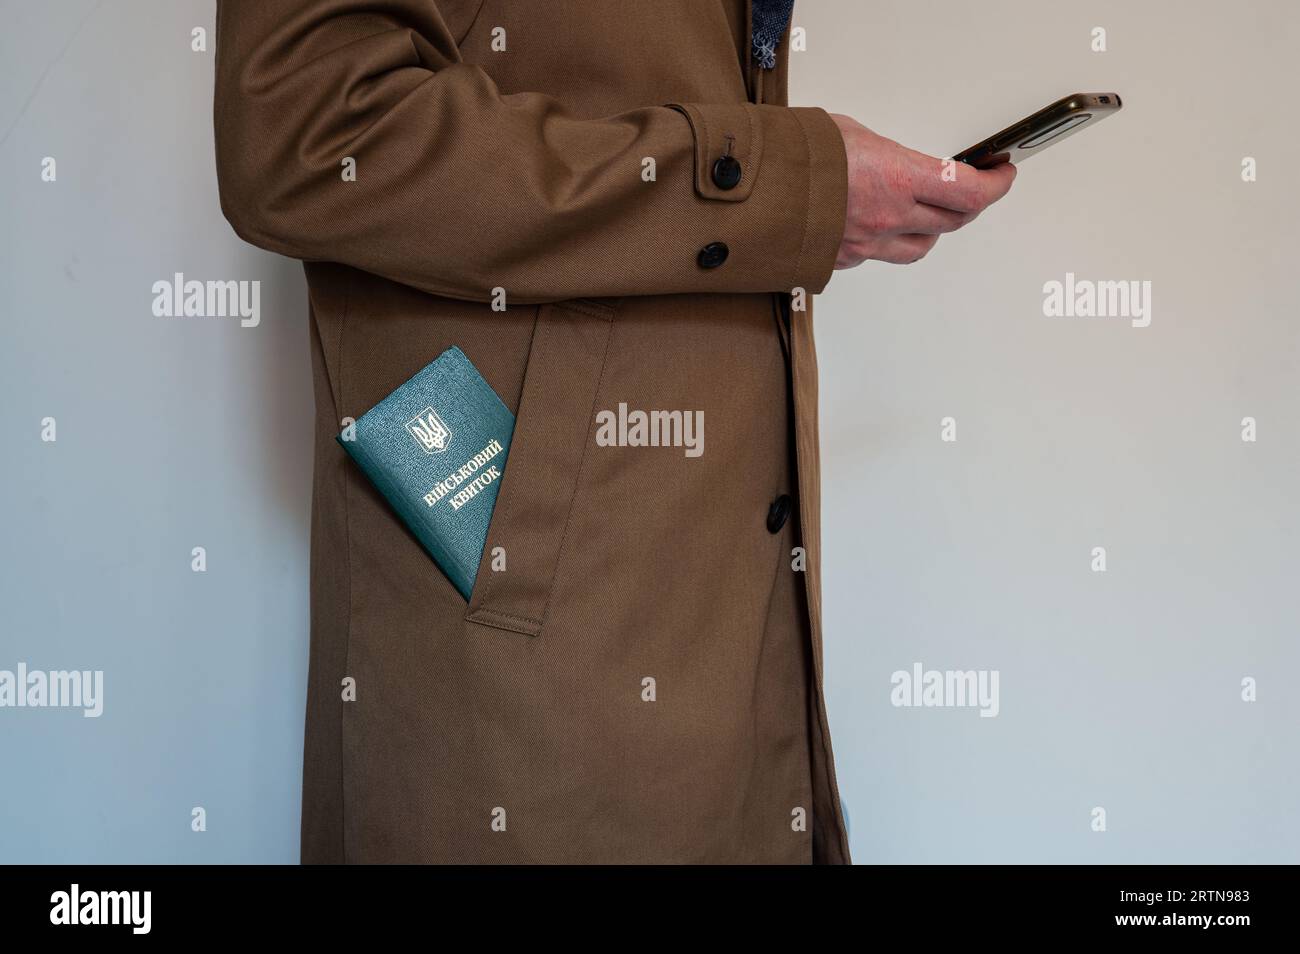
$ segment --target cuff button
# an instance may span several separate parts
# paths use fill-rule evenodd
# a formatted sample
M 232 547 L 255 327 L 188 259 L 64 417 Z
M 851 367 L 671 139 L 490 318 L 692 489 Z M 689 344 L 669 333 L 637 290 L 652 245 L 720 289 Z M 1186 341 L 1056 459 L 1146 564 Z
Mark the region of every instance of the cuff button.
M 700 267 L 706 269 L 716 268 L 725 262 L 729 254 L 728 246 L 721 242 L 711 242 L 699 251 L 697 261 Z
M 724 190 L 734 189 L 742 180 L 742 167 L 738 160 L 731 156 L 723 156 L 715 161 L 712 168 L 712 179 L 716 186 Z

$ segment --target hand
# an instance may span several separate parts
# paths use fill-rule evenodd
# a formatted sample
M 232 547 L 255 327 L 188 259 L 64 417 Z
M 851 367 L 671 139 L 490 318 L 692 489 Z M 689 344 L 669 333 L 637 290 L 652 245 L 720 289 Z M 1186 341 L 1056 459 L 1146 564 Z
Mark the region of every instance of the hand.
M 909 264 L 920 259 L 936 244 L 939 235 L 959 229 L 1008 192 L 1017 172 L 1010 162 L 988 170 L 978 170 L 961 162 L 955 163 L 955 180 L 943 180 L 944 161 L 909 149 L 876 134 L 848 116 L 831 114 L 843 137 L 848 161 L 848 195 L 846 225 L 835 268 L 852 268 L 868 258 L 896 264 Z

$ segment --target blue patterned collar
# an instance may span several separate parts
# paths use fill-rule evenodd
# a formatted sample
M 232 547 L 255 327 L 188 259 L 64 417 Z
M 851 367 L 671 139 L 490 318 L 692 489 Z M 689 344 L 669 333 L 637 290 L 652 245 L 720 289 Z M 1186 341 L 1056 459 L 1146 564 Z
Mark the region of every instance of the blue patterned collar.
M 754 58 L 761 68 L 772 69 L 776 64 L 776 49 L 790 21 L 794 0 L 752 0 L 752 45 Z

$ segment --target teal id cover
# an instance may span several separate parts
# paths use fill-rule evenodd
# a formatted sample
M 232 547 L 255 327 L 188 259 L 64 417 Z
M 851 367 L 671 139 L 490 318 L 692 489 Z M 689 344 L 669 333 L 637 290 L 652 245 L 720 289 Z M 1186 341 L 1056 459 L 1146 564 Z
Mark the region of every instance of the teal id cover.
M 352 440 L 347 429 L 335 438 L 356 462 L 467 601 L 474 583 L 513 434 L 514 417 L 460 349 L 451 347 L 356 421 Z

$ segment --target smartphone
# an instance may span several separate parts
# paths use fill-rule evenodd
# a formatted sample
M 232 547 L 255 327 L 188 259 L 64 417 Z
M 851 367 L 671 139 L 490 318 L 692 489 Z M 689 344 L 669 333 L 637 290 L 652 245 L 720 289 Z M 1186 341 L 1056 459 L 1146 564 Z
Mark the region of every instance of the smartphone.
M 1122 102 L 1118 93 L 1078 93 L 1062 98 L 985 140 L 957 154 L 953 158 L 980 169 L 990 168 L 1005 162 L 1018 163 L 1075 133 L 1086 126 L 1094 125 L 1121 108 Z

